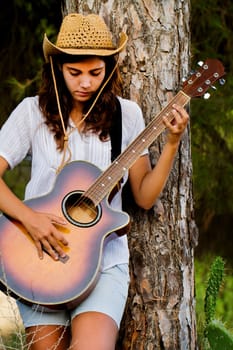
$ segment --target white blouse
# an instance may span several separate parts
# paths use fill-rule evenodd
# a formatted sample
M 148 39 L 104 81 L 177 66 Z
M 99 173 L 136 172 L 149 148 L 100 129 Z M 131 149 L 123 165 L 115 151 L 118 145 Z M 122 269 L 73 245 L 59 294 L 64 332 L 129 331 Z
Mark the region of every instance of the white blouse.
M 59 152 L 52 133 L 48 129 L 44 122 L 44 118 L 39 108 L 38 100 L 38 96 L 26 98 L 16 107 L 0 131 L 0 154 L 8 163 L 11 169 L 18 164 L 30 153 L 32 158 L 31 167 L 31 177 L 26 187 L 25 194 L 25 199 L 33 198 L 48 193 L 54 186 L 57 174 L 56 171 L 61 164 L 63 153 Z M 111 141 L 102 142 L 97 135 L 90 132 L 84 135 L 79 133 L 77 128 L 70 133 L 69 140 L 69 146 L 71 153 L 71 161 L 80 160 L 86 161 L 94 164 L 103 171 L 111 164 Z M 141 110 L 135 102 L 125 99 L 119 98 L 122 110 L 122 151 L 126 148 L 137 136 L 144 128 L 144 122 Z M 103 268 L 105 269 L 120 263 L 127 263 L 129 256 L 127 241 L 127 236 L 123 236 L 112 240 L 106 245 L 103 256 Z M 121 192 L 120 190 L 111 203 L 111 207 L 117 210 L 121 210 Z M 74 127 L 72 121 L 70 121 L 69 131 Z M 127 173 L 124 180 L 126 182 Z M 147 153 L 146 149 L 143 153 Z

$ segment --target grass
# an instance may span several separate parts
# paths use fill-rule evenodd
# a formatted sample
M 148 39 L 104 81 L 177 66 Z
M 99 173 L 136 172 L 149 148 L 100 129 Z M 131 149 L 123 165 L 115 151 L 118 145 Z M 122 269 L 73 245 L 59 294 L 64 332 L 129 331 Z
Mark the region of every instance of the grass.
M 17 333 L 11 334 L 8 336 L 0 337 L 0 350 L 26 350 L 25 339 L 23 331 L 22 333 Z

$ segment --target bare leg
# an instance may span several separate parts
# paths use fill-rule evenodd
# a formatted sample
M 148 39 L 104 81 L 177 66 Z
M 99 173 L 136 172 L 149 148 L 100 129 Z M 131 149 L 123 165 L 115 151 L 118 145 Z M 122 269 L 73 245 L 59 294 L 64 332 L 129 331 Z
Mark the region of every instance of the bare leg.
M 72 340 L 70 350 L 114 350 L 117 338 L 118 332 L 118 328 L 114 320 L 110 317 L 105 314 L 98 312 L 87 312 L 79 315 L 74 318 L 72 322 Z
M 47 325 L 43 326 L 35 326 L 26 328 L 26 338 L 28 346 L 27 350 L 68 350 L 70 343 L 70 331 L 69 327 L 67 327 L 56 325 Z

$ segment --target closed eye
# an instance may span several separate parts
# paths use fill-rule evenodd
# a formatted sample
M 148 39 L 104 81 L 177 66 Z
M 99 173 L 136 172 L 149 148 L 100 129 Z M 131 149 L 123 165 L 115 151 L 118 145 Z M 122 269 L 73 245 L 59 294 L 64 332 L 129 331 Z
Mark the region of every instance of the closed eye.
M 92 70 L 88 73 L 93 76 L 99 76 L 102 72 L 102 67 L 101 69 L 98 69 Z M 74 76 L 78 76 L 78 75 L 82 74 L 82 72 L 78 70 L 74 69 L 70 69 L 69 71 L 70 75 Z
M 90 72 L 92 76 L 97 76 L 101 74 L 103 69 L 104 68 L 99 68 L 101 69 L 97 69 L 90 71 Z
M 75 76 L 77 76 L 81 74 L 81 71 L 72 69 L 69 70 L 70 75 Z

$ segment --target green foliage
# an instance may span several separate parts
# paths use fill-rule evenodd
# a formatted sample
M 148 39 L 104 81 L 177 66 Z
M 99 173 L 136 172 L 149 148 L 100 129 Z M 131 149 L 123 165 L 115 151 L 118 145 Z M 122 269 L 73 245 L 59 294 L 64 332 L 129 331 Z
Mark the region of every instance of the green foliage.
M 10 78 L 6 80 L 6 82 L 11 90 L 11 96 L 15 103 L 19 103 L 24 97 L 29 95 L 30 91 L 32 91 L 33 84 L 38 82 L 39 78 L 39 77 L 38 73 L 33 79 L 26 79 L 26 81 L 24 82 L 18 80 L 14 77 L 10 77 Z
M 16 332 L 18 333 L 14 333 L 7 335 L 9 336 L 0 337 L 0 349 L 3 350 L 15 350 L 13 349 L 21 350 L 26 349 L 25 340 L 25 333 L 23 332 Z
M 216 258 L 211 266 L 210 271 L 209 278 L 207 284 L 205 299 L 205 303 L 204 307 L 206 318 L 206 323 L 208 324 L 214 319 L 216 310 L 216 303 L 220 288 L 221 284 L 223 280 L 224 270 L 225 263 L 221 257 L 216 257 Z
M 211 350 L 233 350 L 233 336 L 220 321 L 214 320 L 209 323 L 206 328 L 206 333 L 209 343 Z
M 229 72 L 233 70 L 232 52 L 233 42 L 233 38 L 232 34 L 233 28 L 233 2 L 230 0 L 225 0 L 224 4 L 219 0 L 197 1 L 192 0 L 191 5 L 192 61 L 193 65 L 200 60 L 210 57 L 218 58 L 223 62 L 226 72 L 226 83 L 223 87 L 219 87 L 216 83 L 217 90 L 208 101 L 200 99 L 191 101 L 192 156 L 193 158 L 194 178 L 194 193 L 195 197 L 197 218 L 199 222 L 205 221 L 206 212 L 212 212 L 218 214 L 233 213 L 233 189 L 232 185 L 233 177 L 233 166 L 232 162 L 233 154 L 233 96 L 232 92 L 233 84 L 233 77 Z
M 23 97 L 37 93 L 38 80 L 40 73 L 41 66 L 44 60 L 43 56 L 42 47 L 43 36 L 45 32 L 53 39 L 61 20 L 61 3 L 55 0 L 32 1 L 16 0 L 8 0 L 6 7 L 2 1 L 0 5 L 0 29 L 2 34 L 0 52 L 1 57 L 0 66 L 0 93 L 1 97 L 0 114 L 0 125 L 8 116 L 11 111 L 19 101 Z
M 23 199 L 24 197 L 24 193 L 26 184 L 30 178 L 30 160 L 26 159 L 23 162 L 12 170 L 5 173 L 4 178 L 4 179 L 13 192 L 20 198 Z

